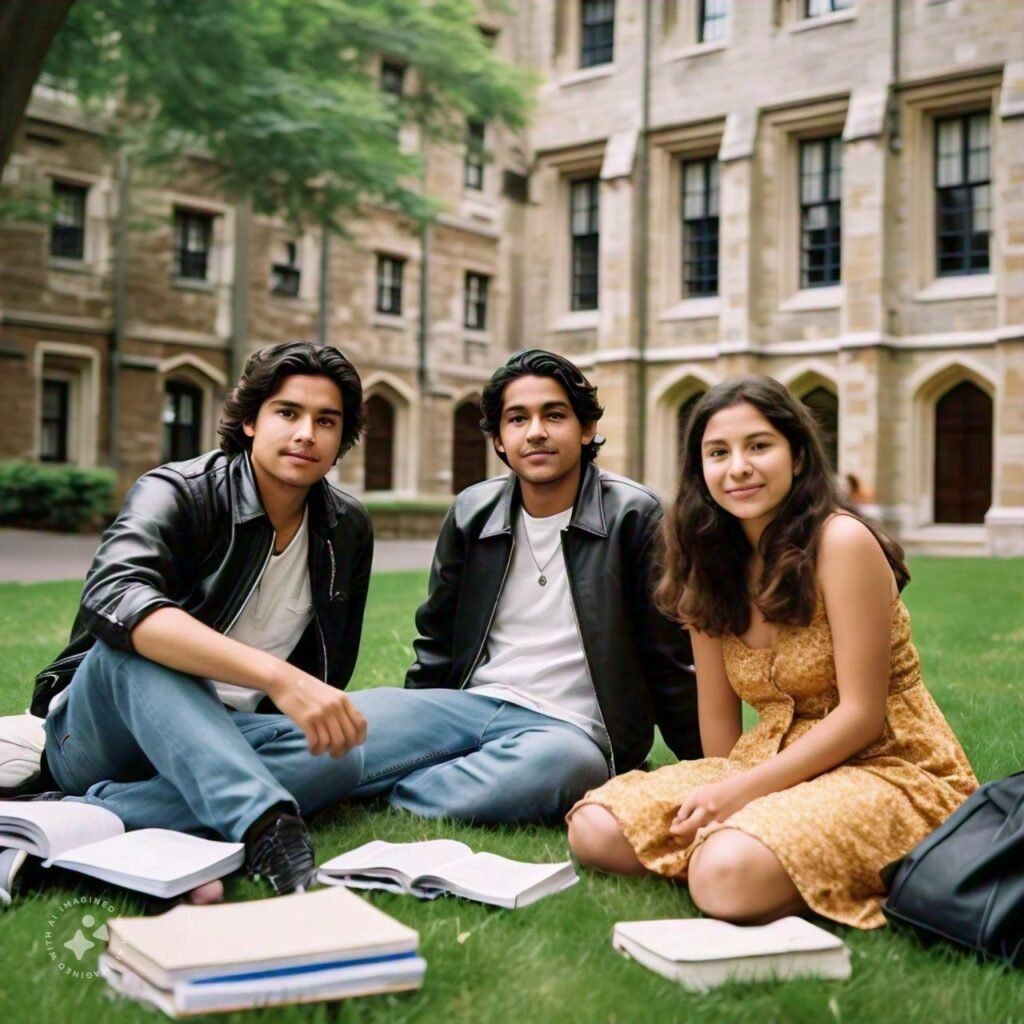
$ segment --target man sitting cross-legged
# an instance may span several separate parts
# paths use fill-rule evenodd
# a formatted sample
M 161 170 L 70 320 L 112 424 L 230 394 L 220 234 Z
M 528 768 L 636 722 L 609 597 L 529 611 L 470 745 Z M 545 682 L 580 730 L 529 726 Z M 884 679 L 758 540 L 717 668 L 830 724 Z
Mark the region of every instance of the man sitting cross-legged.
M 470 486 L 457 496 L 440 531 L 426 600 L 417 613 L 416 661 L 407 674 L 405 689 L 381 688 L 352 695 L 369 724 L 359 796 L 386 794 L 391 805 L 426 817 L 444 816 L 479 822 L 516 822 L 557 819 L 586 791 L 614 774 L 639 767 L 651 749 L 655 720 L 679 758 L 700 757 L 689 636 L 654 610 L 649 591 L 650 546 L 662 514 L 658 499 L 642 485 L 600 470 L 592 463 L 601 442 L 595 430 L 602 411 L 593 388 L 576 367 L 560 356 L 534 349 L 514 356 L 493 375 L 482 396 L 483 425 L 512 474 Z
M 341 454 L 358 441 L 362 427 L 362 387 L 356 370 L 338 350 L 296 341 L 255 352 L 227 402 L 220 428 L 223 450 L 157 468 L 136 482 L 102 541 L 89 571 L 69 646 L 37 679 L 31 710 L 46 717 L 45 769 L 63 792 L 114 811 L 129 828 L 162 827 L 189 832 L 211 831 L 247 845 L 247 866 L 281 893 L 307 885 L 314 871 L 313 848 L 301 817 L 337 800 L 360 781 L 365 723 L 344 692 L 356 662 L 372 557 L 372 530 L 364 508 L 323 479 Z M 219 882 L 196 896 L 200 901 L 220 896 Z

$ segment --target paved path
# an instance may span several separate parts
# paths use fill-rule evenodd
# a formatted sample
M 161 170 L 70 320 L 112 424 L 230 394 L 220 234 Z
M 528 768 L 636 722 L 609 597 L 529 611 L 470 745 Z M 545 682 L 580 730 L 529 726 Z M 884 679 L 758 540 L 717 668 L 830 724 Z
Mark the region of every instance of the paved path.
M 54 533 L 43 531 L 0 529 L 0 582 L 34 582 L 84 578 L 99 541 L 99 535 Z M 424 570 L 430 567 L 434 545 L 432 541 L 378 540 L 375 545 L 374 571 Z

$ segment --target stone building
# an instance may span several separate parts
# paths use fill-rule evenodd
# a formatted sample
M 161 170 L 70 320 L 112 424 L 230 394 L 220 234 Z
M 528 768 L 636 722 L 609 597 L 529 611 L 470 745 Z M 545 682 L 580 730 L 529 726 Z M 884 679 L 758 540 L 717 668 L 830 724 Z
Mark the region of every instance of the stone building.
M 447 210 L 423 237 L 381 212 L 370 215 L 325 254 L 317 232 L 293 238 L 286 226 L 250 216 L 205 185 L 199 163 L 176 178 L 174 188 L 131 186 L 127 282 L 119 309 L 114 283 L 120 174 L 89 127 L 37 96 L 7 175 L 15 186 L 48 182 L 61 203 L 56 225 L 0 225 L 0 398 L 19 410 L 0 444 L 0 457 L 62 457 L 95 463 L 109 457 L 109 395 L 116 392 L 118 460 L 125 480 L 184 445 L 213 443 L 213 410 L 242 353 L 267 341 L 325 333 L 354 357 L 368 386 L 371 433 L 340 469 L 346 486 L 369 497 L 439 498 L 499 465 L 476 433 L 472 404 L 489 372 L 513 348 L 539 344 L 575 358 L 599 384 L 604 405 L 602 465 L 644 479 L 666 497 L 673 491 L 680 431 L 694 397 L 725 377 L 752 370 L 770 372 L 816 409 L 831 436 L 838 474 L 856 478 L 859 501 L 914 550 L 1024 555 L 1024 17 L 1016 0 L 520 0 L 514 15 L 490 24 L 501 53 L 540 72 L 536 118 L 525 138 L 511 138 L 489 126 L 469 126 L 465 152 L 431 153 L 427 186 Z M 66 257 L 76 226 L 85 230 L 82 255 Z M 74 423 L 63 451 L 55 441 L 61 422 Z M 381 84 L 393 88 L 401 70 L 384 66 Z

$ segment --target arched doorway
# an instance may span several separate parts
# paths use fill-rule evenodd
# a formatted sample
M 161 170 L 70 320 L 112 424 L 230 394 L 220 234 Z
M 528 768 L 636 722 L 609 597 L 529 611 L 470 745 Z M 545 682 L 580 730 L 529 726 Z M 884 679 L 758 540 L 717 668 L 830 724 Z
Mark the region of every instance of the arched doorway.
M 179 461 L 195 458 L 201 452 L 203 392 L 200 388 L 184 381 L 171 379 L 165 383 L 162 417 L 163 427 L 162 462 Z
M 837 396 L 825 386 L 818 386 L 802 396 L 801 400 L 812 411 L 819 426 L 827 457 L 834 473 L 838 468 L 838 429 L 839 405 Z
M 681 469 L 685 453 L 684 445 L 687 427 L 694 408 L 706 392 L 698 391 L 689 396 L 678 406 L 676 416 L 676 445 L 677 457 L 676 466 L 677 470 Z
M 480 411 L 476 401 L 471 399 L 464 402 L 456 409 L 453 419 L 452 476 L 452 493 L 457 494 L 465 488 L 485 478 L 487 474 L 487 441 L 479 425 Z
M 983 523 L 992 499 L 993 412 L 991 398 L 980 388 L 967 380 L 953 387 L 940 397 L 935 407 L 934 494 L 934 523 Z
M 364 490 L 369 491 L 389 491 L 394 489 L 394 459 L 395 413 L 394 406 L 380 394 L 373 394 L 366 400 L 366 436 L 364 446 Z

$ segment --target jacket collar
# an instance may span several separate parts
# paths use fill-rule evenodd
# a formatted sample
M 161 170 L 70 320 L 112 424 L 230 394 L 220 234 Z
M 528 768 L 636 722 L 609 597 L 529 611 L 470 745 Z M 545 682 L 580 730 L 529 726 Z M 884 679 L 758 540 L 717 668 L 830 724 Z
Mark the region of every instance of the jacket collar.
M 591 460 L 583 469 L 569 527 L 582 530 L 602 538 L 608 536 L 604 512 L 599 469 Z M 481 539 L 503 534 L 511 534 L 514 516 L 521 504 L 518 476 L 511 472 L 500 492 L 496 503 L 484 525 L 480 535 Z
M 266 515 L 248 453 L 243 453 L 233 457 L 229 463 L 228 471 L 233 497 L 232 513 L 235 524 L 241 524 Z M 309 526 L 321 534 L 336 527 L 338 515 L 345 512 L 344 506 L 334 501 L 330 486 L 322 479 L 310 489 L 307 499 L 310 507 Z

